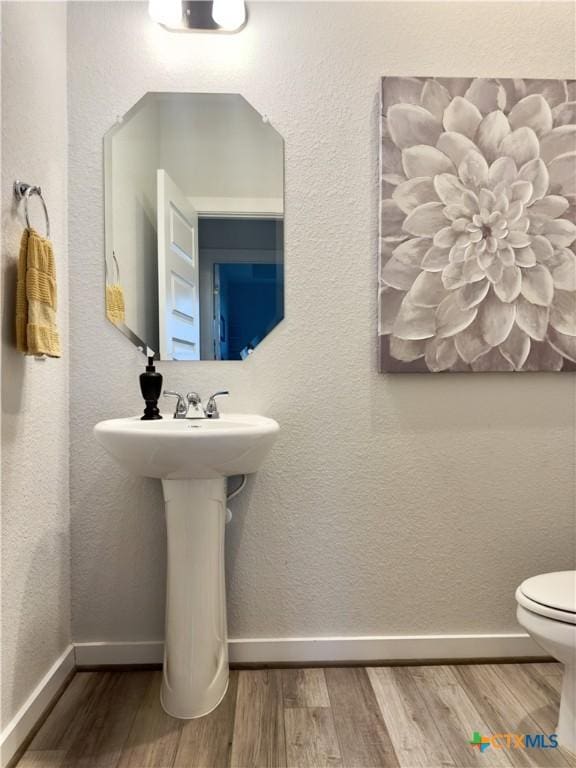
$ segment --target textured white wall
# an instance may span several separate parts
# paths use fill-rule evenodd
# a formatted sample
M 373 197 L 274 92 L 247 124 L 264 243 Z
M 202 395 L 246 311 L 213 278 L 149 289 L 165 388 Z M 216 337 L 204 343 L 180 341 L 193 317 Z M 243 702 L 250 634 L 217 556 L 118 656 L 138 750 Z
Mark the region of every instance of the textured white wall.
M 126 477 L 93 441 L 92 426 L 100 419 L 136 413 L 141 408 L 137 377 L 145 361 L 104 318 L 102 299 L 103 271 L 101 138 L 112 122 L 148 90 L 239 92 L 266 115 L 286 140 L 286 319 L 244 363 L 167 363 L 160 366 L 170 389 L 232 390 L 227 407 L 271 415 L 282 424 L 282 435 L 268 462 L 237 501 L 227 540 L 230 634 L 235 637 L 515 631 L 514 588 L 521 579 L 541 571 L 574 567 L 575 535 L 574 438 L 575 381 L 573 375 L 381 376 L 376 365 L 376 291 L 379 77 L 384 74 L 574 77 L 573 3 L 251 3 L 249 26 L 238 36 L 173 35 L 149 22 L 144 3 L 73 3 L 69 15 L 70 92 L 70 252 L 72 297 L 72 390 L 73 627 L 76 640 L 156 639 L 162 637 L 165 541 L 159 483 Z
M 2 259 L 2 472 L 1 477 L 2 523 L 1 585 L 2 589 L 2 725 L 8 721 L 70 641 L 70 568 L 68 454 L 68 361 L 66 203 L 66 8 L 64 3 L 3 3 L 2 8 Z M 16 178 L 41 185 L 49 208 L 59 283 L 59 322 L 64 354 L 62 360 L 35 361 L 16 352 L 14 342 L 14 292 L 17 260 L 22 224 L 13 205 L 12 184 Z M 41 209 L 31 201 L 32 222 L 42 231 L 44 226 Z

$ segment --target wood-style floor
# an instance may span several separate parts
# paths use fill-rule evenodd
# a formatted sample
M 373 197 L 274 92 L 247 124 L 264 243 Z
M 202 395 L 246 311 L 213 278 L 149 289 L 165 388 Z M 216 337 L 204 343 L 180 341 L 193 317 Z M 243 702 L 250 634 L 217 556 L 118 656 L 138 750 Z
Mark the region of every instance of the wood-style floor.
M 340 767 L 345 768 L 454 768 L 506 766 L 576 766 L 576 758 L 561 749 L 474 749 L 469 743 L 475 730 L 485 736 L 498 733 L 553 733 L 556 728 L 562 667 L 553 663 L 529 664 L 303 669 L 232 670 L 227 697 L 214 713 L 198 720 L 180 721 L 165 715 L 159 704 L 160 671 L 78 672 L 38 732 L 18 766 L 24 768 L 274 768 Z

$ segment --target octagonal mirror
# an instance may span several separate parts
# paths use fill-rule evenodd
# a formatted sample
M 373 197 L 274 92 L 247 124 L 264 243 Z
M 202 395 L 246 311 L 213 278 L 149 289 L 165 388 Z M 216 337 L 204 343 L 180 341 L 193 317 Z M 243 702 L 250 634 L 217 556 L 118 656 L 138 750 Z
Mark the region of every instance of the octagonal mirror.
M 131 108 L 105 136 L 105 172 L 106 288 L 105 307 L 107 319 L 143 351 L 152 350 L 160 360 L 244 360 L 284 317 L 284 149 L 282 137 L 240 94 L 148 93 Z

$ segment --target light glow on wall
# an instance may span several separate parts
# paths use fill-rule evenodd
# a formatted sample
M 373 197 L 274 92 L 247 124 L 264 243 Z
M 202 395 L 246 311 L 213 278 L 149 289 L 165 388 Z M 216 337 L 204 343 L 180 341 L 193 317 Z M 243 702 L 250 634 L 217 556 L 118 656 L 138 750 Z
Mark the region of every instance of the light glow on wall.
M 152 20 L 167 27 L 172 28 L 180 26 L 182 19 L 182 4 L 181 0 L 149 0 L 149 14 Z

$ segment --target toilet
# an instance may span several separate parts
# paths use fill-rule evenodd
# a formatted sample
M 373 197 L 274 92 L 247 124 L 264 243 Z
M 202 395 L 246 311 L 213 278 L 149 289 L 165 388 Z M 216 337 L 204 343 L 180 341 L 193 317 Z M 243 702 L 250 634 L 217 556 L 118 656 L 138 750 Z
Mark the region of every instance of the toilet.
M 516 590 L 517 618 L 519 622 L 539 645 L 553 657 L 564 665 L 559 720 L 557 729 L 558 743 L 576 754 L 576 571 L 562 571 L 535 576 L 524 581 Z

